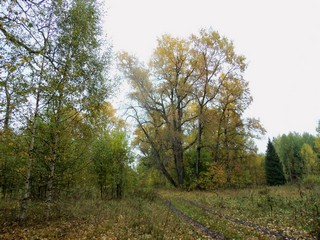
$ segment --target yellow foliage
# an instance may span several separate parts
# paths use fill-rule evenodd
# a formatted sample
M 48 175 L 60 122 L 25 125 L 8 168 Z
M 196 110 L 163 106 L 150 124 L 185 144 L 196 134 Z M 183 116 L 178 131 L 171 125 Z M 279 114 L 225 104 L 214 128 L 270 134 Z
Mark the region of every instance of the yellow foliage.
M 316 138 L 315 141 L 315 148 L 318 153 L 320 153 L 320 137 L 318 138 Z
M 204 172 L 200 174 L 199 182 L 198 183 L 199 187 L 208 190 L 212 190 L 223 186 L 227 181 L 227 176 L 224 165 L 223 164 L 214 162 L 214 164 L 213 162 L 208 170 L 209 171 Z
M 312 148 L 310 145 L 305 143 L 302 147 L 300 153 L 303 159 L 307 174 L 309 174 L 314 173 L 316 169 L 318 164 L 317 163 L 317 157 Z

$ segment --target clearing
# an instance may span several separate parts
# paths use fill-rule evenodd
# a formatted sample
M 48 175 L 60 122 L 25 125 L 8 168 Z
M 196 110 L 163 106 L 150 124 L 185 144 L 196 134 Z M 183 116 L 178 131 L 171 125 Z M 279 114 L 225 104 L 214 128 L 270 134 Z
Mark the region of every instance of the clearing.
M 317 239 L 317 235 L 320 218 L 318 207 L 320 203 L 320 190 L 316 188 L 305 188 L 295 185 L 290 186 L 235 190 L 222 190 L 211 192 L 166 190 L 146 191 L 119 201 L 113 200 L 96 200 L 72 199 L 56 202 L 50 219 L 46 221 L 44 214 L 44 202 L 33 203 L 30 207 L 28 222 L 25 226 L 21 227 L 16 222 L 19 205 L 17 201 L 3 201 L 0 205 L 0 239 Z

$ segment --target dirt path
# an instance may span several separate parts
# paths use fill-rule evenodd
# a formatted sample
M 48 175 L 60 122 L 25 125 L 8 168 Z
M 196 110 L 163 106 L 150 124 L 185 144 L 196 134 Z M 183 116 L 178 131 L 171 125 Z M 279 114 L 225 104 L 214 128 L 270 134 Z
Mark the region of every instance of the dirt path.
M 219 233 L 213 231 L 199 222 L 193 219 L 192 218 L 176 208 L 174 206 L 170 201 L 162 199 L 163 203 L 173 212 L 178 216 L 186 221 L 196 229 L 196 230 L 209 238 L 215 239 L 219 240 L 226 239 L 224 236 Z
M 258 232 L 261 232 L 271 237 L 275 237 L 281 239 L 291 240 L 295 240 L 295 238 L 287 236 L 279 232 L 274 231 L 262 226 L 246 221 L 235 218 L 234 217 L 222 214 L 207 208 L 206 207 L 195 202 L 190 200 L 180 199 L 180 200 L 188 203 L 198 208 L 211 215 L 214 215 L 228 220 L 237 224 L 252 228 L 253 229 Z

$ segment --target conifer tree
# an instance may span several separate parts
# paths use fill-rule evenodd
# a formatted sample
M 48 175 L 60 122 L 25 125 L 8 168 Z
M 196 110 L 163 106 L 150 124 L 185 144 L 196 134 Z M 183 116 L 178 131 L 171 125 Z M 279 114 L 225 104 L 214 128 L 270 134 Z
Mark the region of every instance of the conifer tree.
M 278 156 L 274 147 L 272 143 L 269 138 L 268 142 L 265 160 L 265 166 L 266 178 L 267 184 L 272 186 L 277 185 L 282 185 L 286 182 L 281 162 L 279 156 Z

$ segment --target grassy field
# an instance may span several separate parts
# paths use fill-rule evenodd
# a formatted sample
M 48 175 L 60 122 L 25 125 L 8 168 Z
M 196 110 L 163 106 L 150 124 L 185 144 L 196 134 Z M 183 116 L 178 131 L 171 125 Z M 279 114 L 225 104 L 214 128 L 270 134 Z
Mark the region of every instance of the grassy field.
M 59 209 L 56 209 L 56 214 L 46 223 L 44 214 L 40 212 L 33 206 L 29 223 L 22 227 L 11 221 L 7 217 L 7 221 L 2 221 L 5 219 L 3 206 L 1 210 L 1 218 L 0 239 L 173 239 L 180 236 L 187 239 L 194 239 L 202 237 L 197 232 L 187 226 L 185 222 L 179 220 L 165 205 L 153 200 L 138 198 L 132 198 L 119 201 L 80 201 L 67 204 L 60 204 Z M 12 213 L 17 211 L 16 209 L 6 210 Z
M 191 222 L 193 221 L 202 227 L 220 234 L 226 239 L 278 239 L 271 233 L 279 233 L 292 239 L 316 239 L 320 218 L 319 210 L 320 202 L 320 192 L 318 188 L 308 189 L 297 186 L 235 190 L 222 190 L 214 192 L 189 192 L 169 190 L 159 190 L 119 201 L 83 200 L 76 200 L 56 203 L 53 209 L 53 214 L 49 220 L 45 221 L 44 207 L 42 202 L 34 203 L 30 206 L 28 222 L 23 228 L 16 223 L 16 217 L 18 213 L 18 202 L 6 200 L 0 203 L 0 239 L 210 239 L 208 235 Z M 169 209 L 165 201 L 169 202 L 176 210 Z M 176 213 L 181 212 L 187 219 Z
M 213 193 L 195 192 L 176 192 L 162 191 L 161 195 L 171 201 L 180 210 L 187 213 L 195 219 L 207 226 L 221 233 L 228 239 L 264 239 L 277 238 L 256 230 L 257 229 L 267 228 L 270 232 L 279 233 L 293 239 L 315 239 L 320 225 L 320 215 L 319 211 L 320 203 L 320 191 L 318 188 L 308 189 L 297 186 L 287 186 L 283 187 L 272 187 L 256 189 L 230 190 L 218 191 Z M 235 221 L 230 221 L 230 217 L 233 219 L 239 220 L 240 224 Z M 258 225 L 256 229 L 249 225 Z M 203 207 L 207 210 L 206 212 Z

